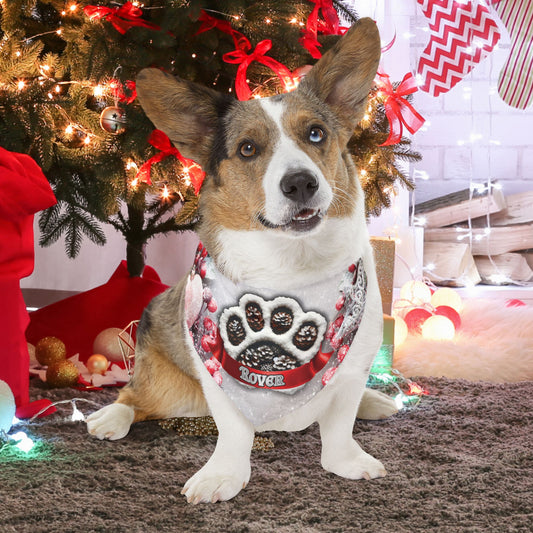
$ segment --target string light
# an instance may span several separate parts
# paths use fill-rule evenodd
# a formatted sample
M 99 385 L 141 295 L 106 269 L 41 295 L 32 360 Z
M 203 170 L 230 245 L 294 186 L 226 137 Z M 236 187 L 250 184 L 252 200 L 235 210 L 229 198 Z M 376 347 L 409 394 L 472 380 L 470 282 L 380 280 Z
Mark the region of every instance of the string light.
M 93 90 L 93 95 L 96 97 L 101 97 L 104 95 L 105 91 L 104 87 L 103 86 L 99 84 L 100 85 L 95 86 Z
M 18 90 L 22 91 L 26 86 L 26 85 L 25 81 L 21 80 L 20 79 L 17 83 L 17 86 Z

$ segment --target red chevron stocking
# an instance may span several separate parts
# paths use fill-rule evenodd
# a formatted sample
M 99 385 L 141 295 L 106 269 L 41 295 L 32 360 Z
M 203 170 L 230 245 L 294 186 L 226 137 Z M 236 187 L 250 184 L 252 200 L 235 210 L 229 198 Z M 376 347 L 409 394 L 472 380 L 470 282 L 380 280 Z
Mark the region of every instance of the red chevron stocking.
M 430 40 L 420 57 L 418 65 L 418 73 L 422 80 L 422 85 L 418 88 L 435 96 L 448 91 L 453 87 L 493 50 L 500 37 L 499 30 L 486 5 L 476 0 L 416 0 L 420 5 L 425 16 L 429 19 L 431 35 Z
M 498 85 L 498 91 L 502 99 L 509 105 L 523 110 L 533 103 L 533 0 L 493 0 L 492 4 L 511 36 L 512 44 L 510 55 L 506 64 L 500 73 Z

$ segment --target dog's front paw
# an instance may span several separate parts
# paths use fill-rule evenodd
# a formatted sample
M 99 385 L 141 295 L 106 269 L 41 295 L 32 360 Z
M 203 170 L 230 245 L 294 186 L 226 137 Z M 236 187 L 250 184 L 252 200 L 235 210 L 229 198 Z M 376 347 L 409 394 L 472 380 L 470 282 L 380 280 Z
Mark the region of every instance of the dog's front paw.
M 386 476 L 386 470 L 381 462 L 365 452 L 354 442 L 354 446 L 352 450 L 347 453 L 342 453 L 332 454 L 328 457 L 322 456 L 322 465 L 324 469 L 335 474 L 348 479 L 366 479 L 368 480 Z
M 87 419 L 87 428 L 89 433 L 99 439 L 117 440 L 126 436 L 134 419 L 134 409 L 124 404 L 115 403 L 106 406 L 92 414 Z
M 250 476 L 250 466 L 246 467 L 239 466 L 232 468 L 230 467 L 236 465 L 219 465 L 209 462 L 187 481 L 181 493 L 185 495 L 188 503 L 196 504 L 201 503 L 214 503 L 218 501 L 225 501 L 230 499 L 237 495 L 248 483 Z

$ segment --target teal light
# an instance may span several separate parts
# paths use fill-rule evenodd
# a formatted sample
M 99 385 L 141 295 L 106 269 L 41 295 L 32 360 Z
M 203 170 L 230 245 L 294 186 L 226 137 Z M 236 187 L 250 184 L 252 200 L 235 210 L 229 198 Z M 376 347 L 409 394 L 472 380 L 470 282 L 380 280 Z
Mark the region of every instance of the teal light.
M 388 344 L 383 344 L 380 348 L 373 362 L 370 372 L 368 383 L 369 386 L 390 383 L 396 381 L 397 377 L 393 374 L 392 369 L 394 345 Z

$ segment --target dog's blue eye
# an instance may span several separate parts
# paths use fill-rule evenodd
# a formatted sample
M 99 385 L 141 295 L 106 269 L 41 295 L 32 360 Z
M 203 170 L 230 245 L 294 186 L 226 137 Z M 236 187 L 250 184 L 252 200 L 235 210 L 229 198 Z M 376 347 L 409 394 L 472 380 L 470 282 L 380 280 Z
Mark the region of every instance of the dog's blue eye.
M 250 142 L 245 142 L 240 145 L 239 150 L 240 154 L 244 157 L 250 157 L 256 154 L 256 148 L 254 144 Z
M 324 139 L 325 135 L 324 131 L 321 128 L 317 127 L 312 127 L 309 133 L 309 140 L 314 143 L 319 143 Z

